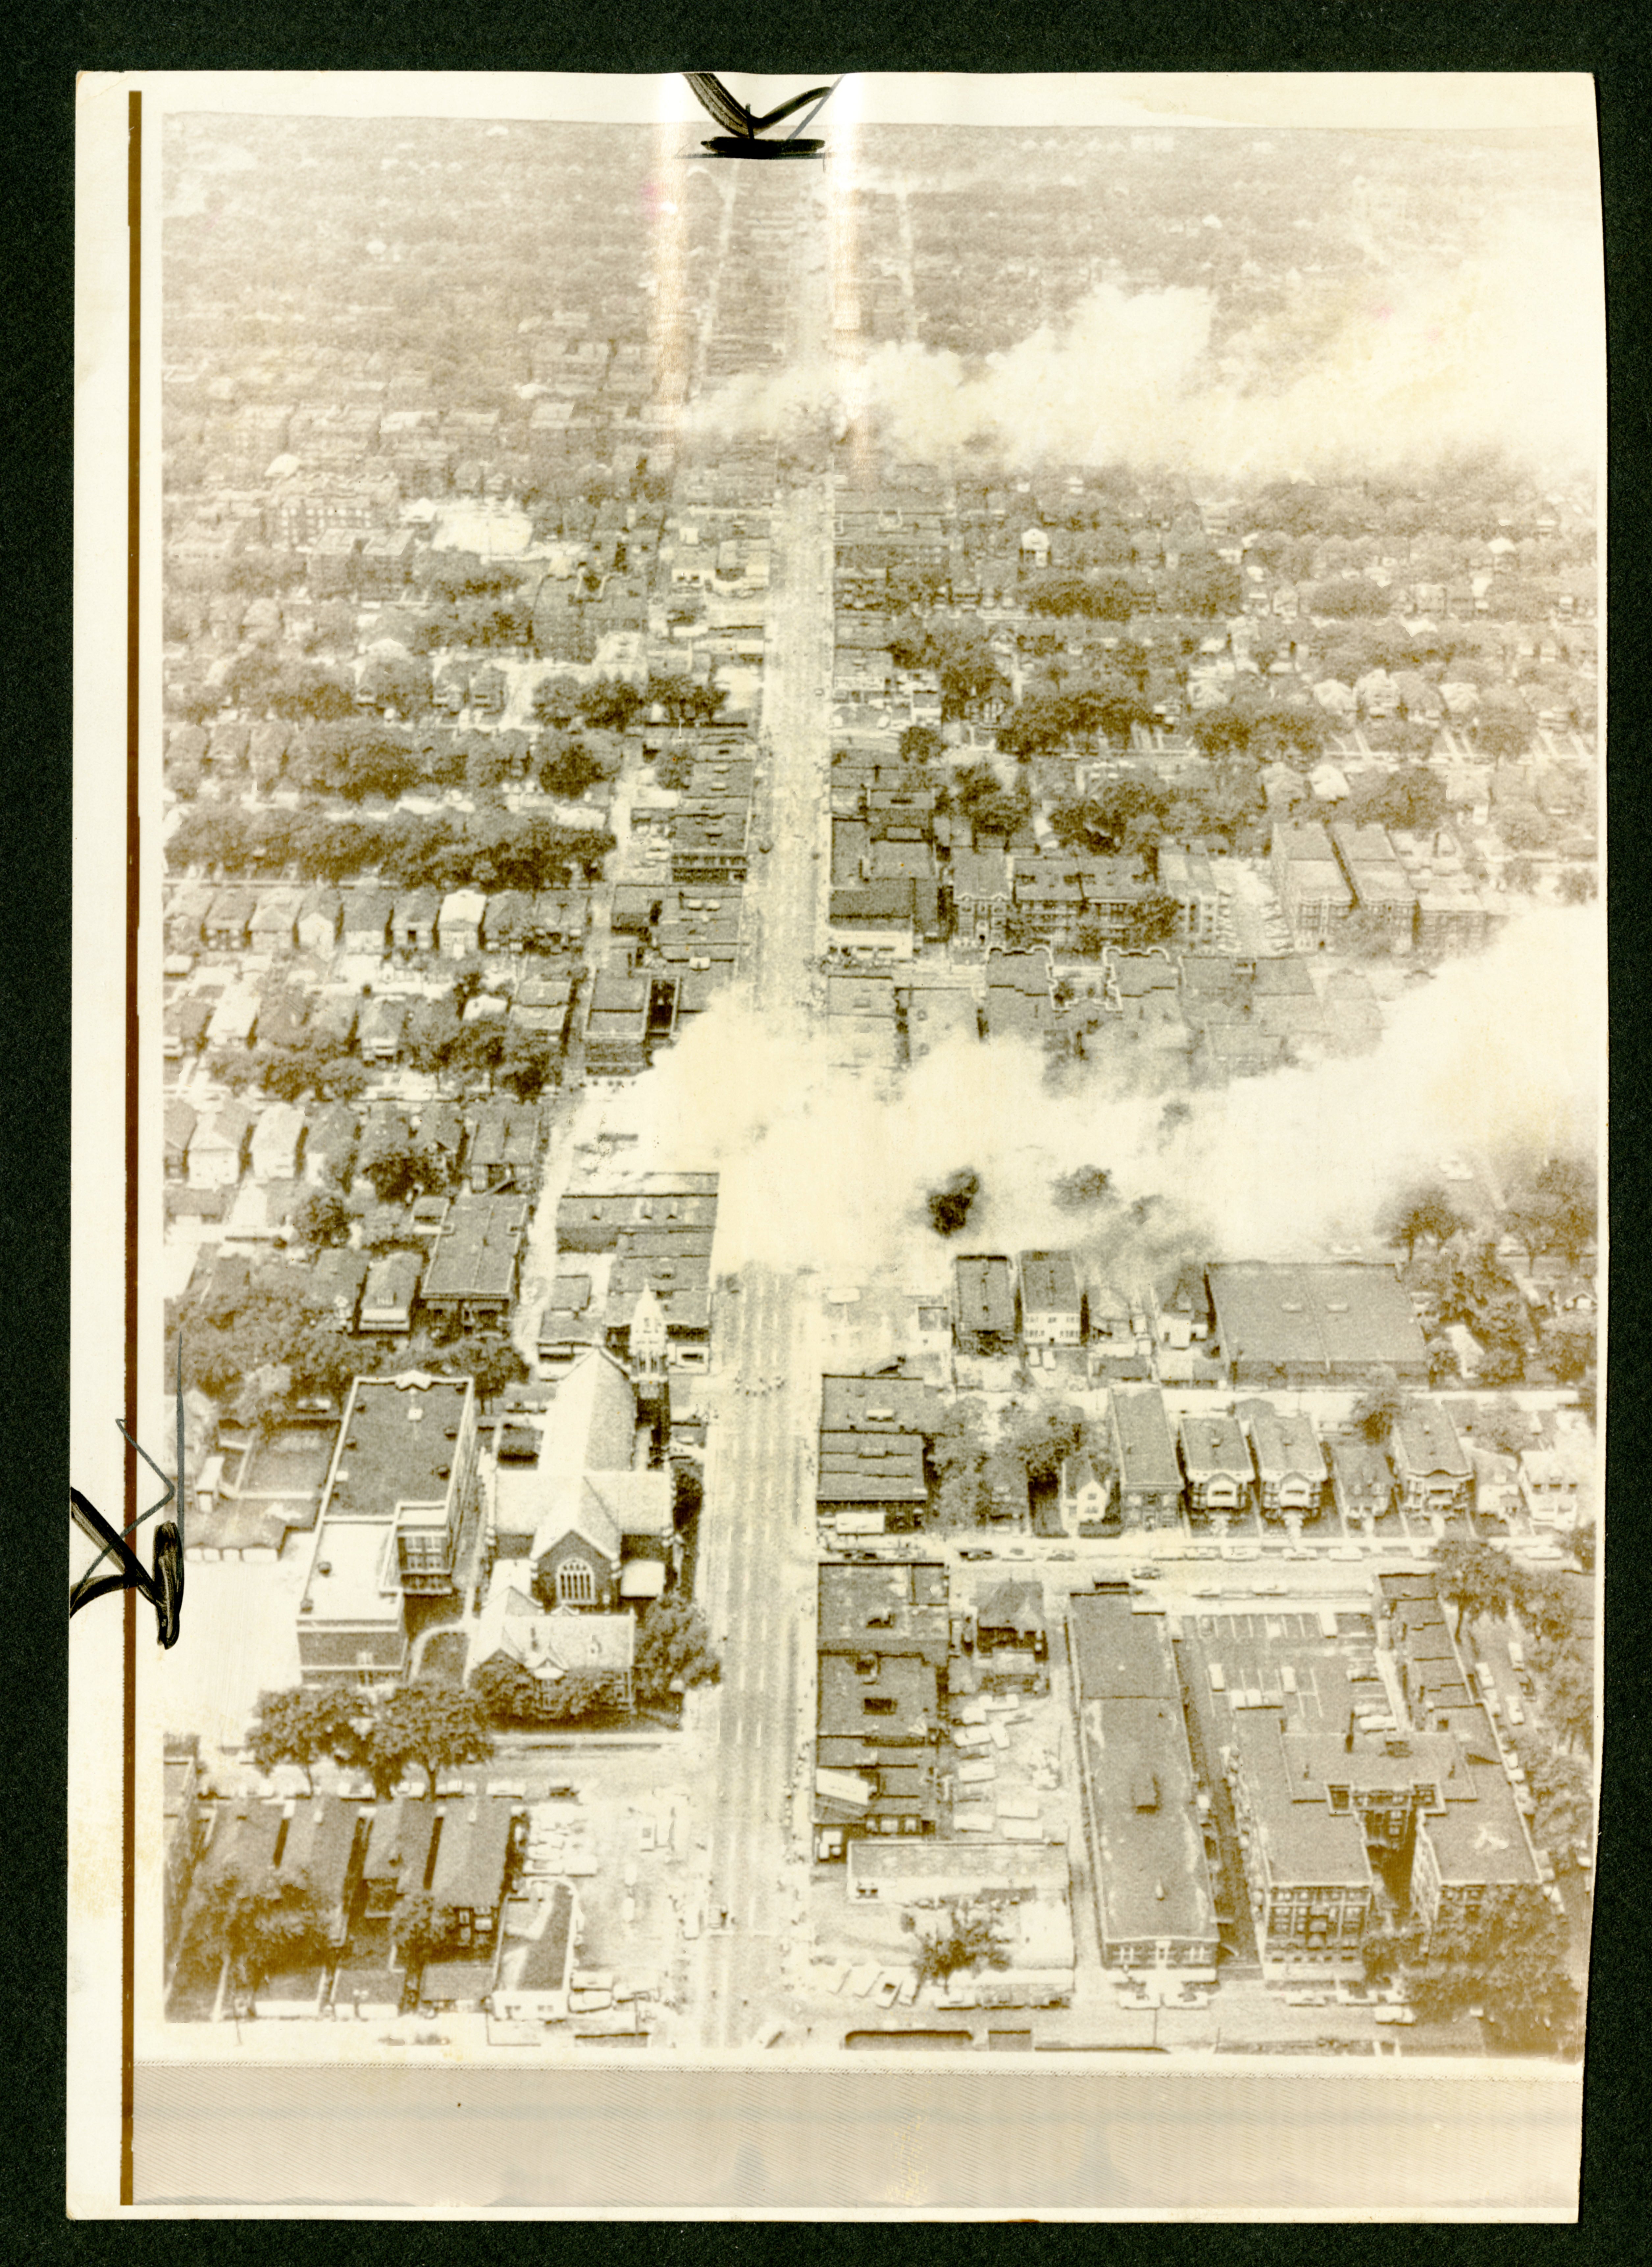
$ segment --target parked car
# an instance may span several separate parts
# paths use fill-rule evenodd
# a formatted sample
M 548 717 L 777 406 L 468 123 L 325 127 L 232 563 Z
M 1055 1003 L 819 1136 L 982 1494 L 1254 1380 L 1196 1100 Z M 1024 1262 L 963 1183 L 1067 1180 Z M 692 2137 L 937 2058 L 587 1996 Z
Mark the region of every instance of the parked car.
M 960 1551 L 959 1556 L 961 1559 L 973 1561 L 990 1559 L 994 1554 L 990 1549 L 983 1547 L 965 1547 Z
M 1131 1579 L 1139 1581 L 1149 1581 L 1159 1579 L 1160 1569 L 1153 1566 L 1133 1567 L 1130 1571 Z

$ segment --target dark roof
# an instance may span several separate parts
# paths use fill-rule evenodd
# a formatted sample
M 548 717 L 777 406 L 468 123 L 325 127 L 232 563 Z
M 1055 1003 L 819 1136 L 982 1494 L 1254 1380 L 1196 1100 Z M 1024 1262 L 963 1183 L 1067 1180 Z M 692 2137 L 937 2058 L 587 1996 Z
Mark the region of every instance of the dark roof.
M 822 1430 L 826 1431 L 891 1431 L 931 1434 L 938 1429 L 945 1412 L 937 1390 L 922 1380 L 895 1376 L 827 1376 L 822 1377 Z
M 954 1262 L 959 1325 L 966 1333 L 987 1333 L 1013 1336 L 1015 1324 L 1013 1277 L 1008 1258 L 994 1256 L 960 1256 Z
M 837 888 L 830 891 L 830 919 L 832 922 L 877 921 L 897 923 L 912 920 L 914 913 L 914 883 L 908 878 L 880 880 L 852 888 Z
M 1426 1350 L 1408 1296 L 1391 1267 L 1356 1263 L 1296 1264 L 1253 1261 L 1215 1265 L 1205 1271 L 1223 1349 L 1231 1361 L 1318 1368 L 1389 1367 L 1412 1374 L 1426 1365 Z
M 530 1212 L 526 1199 L 511 1196 L 481 1196 L 461 1192 L 438 1234 L 424 1280 L 423 1295 L 427 1302 L 443 1298 L 509 1297 L 514 1288 L 520 1247 Z
M 474 1796 L 461 1803 L 450 1803 L 444 1808 L 442 1837 L 431 1885 L 433 1897 L 442 1904 L 486 1911 L 497 1907 L 501 1895 L 512 1815 L 512 1803 L 506 1798 Z
M 944 1565 L 918 1566 L 906 1562 L 878 1566 L 822 1563 L 818 1575 L 819 1650 L 823 1653 L 914 1654 L 940 1665 L 946 1661 L 948 1641 L 947 1576 Z
M 457 1441 L 474 1390 L 470 1383 L 435 1378 L 424 1385 L 364 1376 L 354 1381 L 327 1506 L 328 1511 L 347 1510 L 354 1517 L 380 1513 L 387 1517 L 399 1501 L 442 1501 L 448 1495 Z
M 1160 1390 L 1153 1388 L 1112 1393 L 1112 1407 L 1120 1450 L 1120 1486 L 1126 1490 L 1138 1486 L 1181 1488 L 1181 1474 Z
M 1046 1625 L 1042 1587 L 1034 1581 L 1005 1580 L 980 1594 L 976 1603 L 976 1620 L 978 1630 L 1013 1630 L 1019 1634 L 1042 1633 Z
M 1064 1251 L 1048 1252 L 1023 1252 L 1018 1257 L 1023 1312 L 1067 1308 L 1076 1311 L 1079 1304 L 1079 1290 L 1076 1267 L 1071 1255 Z

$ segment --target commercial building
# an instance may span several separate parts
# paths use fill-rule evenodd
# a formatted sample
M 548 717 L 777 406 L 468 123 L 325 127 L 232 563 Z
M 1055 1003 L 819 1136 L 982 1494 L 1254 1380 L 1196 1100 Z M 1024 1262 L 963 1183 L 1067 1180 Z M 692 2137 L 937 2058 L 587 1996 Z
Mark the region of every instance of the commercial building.
M 1204 1844 L 1202 1811 L 1171 1643 L 1162 1615 L 1134 1611 L 1125 1597 L 1078 1594 L 1068 1603 L 1068 1637 L 1083 1807 L 1102 1962 L 1110 1968 L 1134 1972 L 1172 1971 L 1202 1981 L 1215 1979 L 1219 1933 Z
M 1392 1267 L 1356 1263 L 1295 1264 L 1254 1261 L 1214 1265 L 1205 1271 L 1213 1322 L 1229 1380 L 1235 1387 L 1285 1390 L 1371 1383 L 1390 1369 L 1401 1383 L 1425 1385 L 1428 1378 L 1428 1352 L 1409 1298 Z

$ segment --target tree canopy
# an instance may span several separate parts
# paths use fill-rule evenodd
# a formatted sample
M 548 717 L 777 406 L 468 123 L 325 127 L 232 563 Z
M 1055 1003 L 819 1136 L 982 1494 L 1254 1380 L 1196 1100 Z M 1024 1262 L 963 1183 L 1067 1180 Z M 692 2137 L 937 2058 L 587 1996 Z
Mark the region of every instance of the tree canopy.
M 1441 1245 L 1469 1224 L 1441 1186 L 1431 1183 L 1411 1187 L 1392 1197 L 1378 1218 L 1378 1232 L 1387 1244 L 1404 1244 L 1408 1265 L 1414 1260 L 1416 1243 L 1424 1238 Z
M 659 1598 L 645 1612 L 639 1625 L 633 1664 L 633 1687 L 639 1701 L 658 1706 L 679 1686 L 684 1691 L 697 1684 L 719 1682 L 721 1666 L 712 1646 L 710 1632 L 702 1610 L 678 1595 Z
M 310 1883 L 301 1875 L 277 1874 L 274 1869 L 230 1867 L 208 1881 L 198 1908 L 198 1927 L 230 1958 L 231 1983 L 240 1990 L 254 1992 L 273 1974 L 305 1964 L 325 1952 L 325 1917 Z
M 927 1193 L 926 1205 L 931 1224 L 938 1235 L 947 1237 L 960 1234 L 968 1223 L 972 1208 L 981 1192 L 980 1177 L 970 1168 L 957 1170 Z

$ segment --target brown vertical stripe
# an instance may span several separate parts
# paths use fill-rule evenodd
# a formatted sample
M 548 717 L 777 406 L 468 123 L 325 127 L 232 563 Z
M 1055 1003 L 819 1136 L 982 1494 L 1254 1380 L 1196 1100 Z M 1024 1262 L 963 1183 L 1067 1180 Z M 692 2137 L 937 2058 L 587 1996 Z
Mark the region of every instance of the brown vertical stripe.
M 127 1433 L 137 1435 L 138 1295 L 138 1102 L 139 1038 L 137 942 L 140 913 L 139 728 L 139 563 L 142 241 L 142 94 L 135 90 L 128 93 L 128 343 L 126 755 L 127 766 L 127 903 L 125 1063 L 125 1306 L 124 1408 Z M 123 1653 L 121 2080 L 120 2202 L 129 2205 L 134 2200 L 134 2130 L 137 1596 L 129 1588 L 124 1594 Z M 137 1461 L 128 1451 L 124 1456 L 124 1527 L 130 1532 L 137 1520 Z

